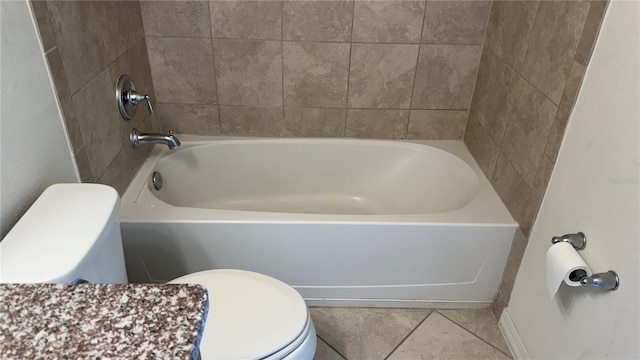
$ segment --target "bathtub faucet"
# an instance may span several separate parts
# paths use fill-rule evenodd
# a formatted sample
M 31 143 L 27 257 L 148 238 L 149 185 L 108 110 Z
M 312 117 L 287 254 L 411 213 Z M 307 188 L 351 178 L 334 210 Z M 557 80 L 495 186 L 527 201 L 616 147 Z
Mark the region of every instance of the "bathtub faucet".
M 150 134 L 141 133 L 137 128 L 133 128 L 130 133 L 130 141 L 132 148 L 136 149 L 140 144 L 149 143 L 158 143 L 166 145 L 171 149 L 178 148 L 181 144 L 177 137 L 174 135 L 173 131 L 170 130 L 168 135 L 164 134 L 148 133 Z

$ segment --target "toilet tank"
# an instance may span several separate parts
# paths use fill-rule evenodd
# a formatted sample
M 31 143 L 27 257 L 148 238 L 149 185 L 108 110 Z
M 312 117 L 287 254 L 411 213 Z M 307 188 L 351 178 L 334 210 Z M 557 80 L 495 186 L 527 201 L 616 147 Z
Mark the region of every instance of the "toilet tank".
M 0 243 L 0 283 L 72 283 L 82 279 L 94 283 L 127 283 L 127 279 L 118 214 L 120 203 L 120 199 L 116 190 L 108 186 L 99 184 L 56 184 L 47 188 Z

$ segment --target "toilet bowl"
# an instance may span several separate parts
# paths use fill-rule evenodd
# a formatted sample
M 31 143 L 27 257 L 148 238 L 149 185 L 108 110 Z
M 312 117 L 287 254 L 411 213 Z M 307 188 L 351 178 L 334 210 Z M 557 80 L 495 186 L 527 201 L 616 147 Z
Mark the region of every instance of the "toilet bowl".
M 97 184 L 56 184 L 47 188 L 0 243 L 0 252 L 3 256 L 0 278 L 1 283 L 74 283 L 81 280 L 96 283 L 127 283 L 126 271 L 118 215 L 120 200 L 116 191 L 109 186 Z M 262 274 L 241 270 L 209 270 L 191 274 L 175 279 L 170 283 L 196 283 L 205 286 L 209 293 L 209 310 L 200 347 L 201 358 L 205 360 L 222 359 L 282 359 L 309 360 L 313 358 L 316 346 L 316 333 L 305 302 L 297 291 L 283 282 Z
M 210 306 L 200 347 L 200 354 L 203 360 L 224 359 L 312 359 L 316 349 L 316 333 L 307 306 L 298 292 L 283 282 L 261 274 L 249 271 L 224 269 L 203 271 L 187 275 L 174 280 L 169 283 L 196 283 L 204 286 L 209 290 Z

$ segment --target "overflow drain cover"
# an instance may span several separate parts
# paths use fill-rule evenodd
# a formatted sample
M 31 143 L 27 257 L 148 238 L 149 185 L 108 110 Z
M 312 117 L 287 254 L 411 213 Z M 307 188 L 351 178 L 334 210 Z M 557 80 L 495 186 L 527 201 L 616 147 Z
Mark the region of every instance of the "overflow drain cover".
M 152 173 L 151 181 L 153 185 L 156 190 L 160 190 L 163 186 L 163 179 L 161 173 L 160 173 L 156 171 Z

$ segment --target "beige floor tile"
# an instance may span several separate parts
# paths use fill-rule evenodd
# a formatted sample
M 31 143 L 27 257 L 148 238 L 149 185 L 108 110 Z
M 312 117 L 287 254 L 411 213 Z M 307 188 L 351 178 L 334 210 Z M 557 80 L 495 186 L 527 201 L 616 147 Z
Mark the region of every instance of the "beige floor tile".
M 344 360 L 344 358 L 334 350 L 325 343 L 322 339 L 318 337 L 317 340 L 317 346 L 315 354 L 313 360 Z
M 458 309 L 456 310 L 440 310 L 439 313 L 481 338 L 508 354 L 510 353 L 507 345 L 499 329 L 497 320 L 495 318 L 491 309 Z
M 319 336 L 349 360 L 369 360 L 384 359 L 431 311 L 420 309 L 393 309 L 371 308 L 311 308 L 311 315 Z
M 389 358 L 389 360 L 405 360 L 410 359 L 414 360 L 423 359 L 479 359 L 485 360 L 494 359 L 509 359 L 509 357 L 476 337 L 438 313 L 437 312 L 430 315 L 407 339 Z

